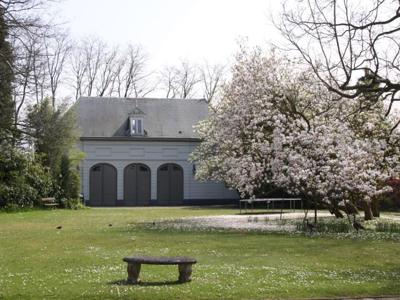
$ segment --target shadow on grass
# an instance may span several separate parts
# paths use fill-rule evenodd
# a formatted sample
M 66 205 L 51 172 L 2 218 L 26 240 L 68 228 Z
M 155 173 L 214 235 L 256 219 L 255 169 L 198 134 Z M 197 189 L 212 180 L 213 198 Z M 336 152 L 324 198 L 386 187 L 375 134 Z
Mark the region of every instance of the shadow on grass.
M 136 285 L 143 286 L 158 286 L 175 285 L 184 284 L 184 283 L 177 281 L 179 280 L 171 281 L 172 280 L 166 281 L 147 282 L 143 282 L 141 281 L 137 284 L 131 284 L 125 279 L 120 279 L 122 280 L 111 281 L 113 282 L 108 282 L 109 285 L 123 285 L 132 286 Z

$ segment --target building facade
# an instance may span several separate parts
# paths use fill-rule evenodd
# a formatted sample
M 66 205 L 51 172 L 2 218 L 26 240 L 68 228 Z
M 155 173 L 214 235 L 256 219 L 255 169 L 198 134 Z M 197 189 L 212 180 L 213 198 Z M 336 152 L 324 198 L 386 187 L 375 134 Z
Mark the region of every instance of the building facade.
M 223 183 L 213 182 L 200 182 L 195 179 L 196 166 L 188 161 L 189 156 L 200 141 L 193 129 L 194 125 L 208 116 L 208 104 L 203 100 L 157 99 L 133 99 L 82 97 L 77 102 L 78 119 L 81 132 L 80 148 L 86 155 L 81 164 L 82 192 L 87 205 L 95 206 L 191 205 L 235 203 L 239 198 L 237 192 L 229 189 Z

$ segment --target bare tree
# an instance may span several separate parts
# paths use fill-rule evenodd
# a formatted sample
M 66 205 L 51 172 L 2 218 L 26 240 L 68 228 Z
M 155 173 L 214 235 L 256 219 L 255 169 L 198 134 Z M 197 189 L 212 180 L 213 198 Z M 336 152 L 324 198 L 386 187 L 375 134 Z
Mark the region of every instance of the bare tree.
M 51 99 L 53 108 L 55 108 L 56 97 L 56 93 L 59 86 L 61 77 L 64 73 L 64 69 L 66 60 L 69 55 L 71 49 L 71 45 L 67 33 L 55 32 L 51 38 L 46 37 L 43 41 L 45 52 L 47 73 L 50 93 L 51 93 Z
M 119 47 L 110 48 L 105 42 L 97 38 L 92 37 L 81 41 L 79 46 L 75 48 L 71 57 L 71 72 L 75 97 L 78 98 L 82 95 L 89 96 L 97 95 L 101 97 L 105 96 L 132 97 L 144 97 L 155 89 L 155 85 L 149 79 L 150 73 L 146 73 L 146 55 L 141 47 L 136 45 L 129 45 L 126 49 L 121 51 Z
M 309 0 L 295 1 L 287 0 L 283 6 L 282 20 L 277 26 L 292 46 L 311 67 L 320 81 L 331 91 L 342 97 L 350 99 L 360 98 L 360 96 L 373 94 L 375 100 L 389 100 L 387 115 L 389 115 L 394 101 L 400 101 L 400 1 L 388 0 L 367 0 L 363 1 L 333 0 Z
M 14 62 L 14 74 L 15 78 L 14 83 L 15 120 L 16 123 L 25 104 L 31 104 L 34 100 L 37 104 L 47 96 L 51 97 L 51 102 L 54 108 L 55 106 L 57 90 L 60 84 L 61 77 L 64 72 L 64 66 L 70 47 L 67 36 L 58 32 L 52 33 L 40 30 L 34 31 L 33 30 L 22 32 L 26 36 L 20 37 L 18 41 L 13 40 L 15 61 Z
M 129 97 L 132 95 L 135 97 L 144 97 L 155 89 L 156 86 L 148 81 L 149 73 L 146 73 L 145 68 L 147 58 L 141 47 L 136 45 L 129 45 L 124 55 L 123 59 L 125 67 L 121 71 L 119 79 L 119 85 L 121 88 L 118 96 Z
M 40 45 L 40 46 L 36 51 L 36 52 L 33 56 L 33 67 L 34 65 L 32 77 L 33 75 L 33 82 L 34 92 L 36 104 L 38 104 L 45 96 L 45 92 L 47 89 L 47 76 L 46 59 L 45 61 L 44 56 L 42 53 L 42 45 Z
M 189 98 L 194 94 L 196 85 L 197 85 L 200 81 L 198 74 L 197 68 L 188 62 L 184 60 L 181 64 L 180 68 L 177 69 L 177 76 L 178 92 L 178 96 L 183 99 Z
M 191 97 L 195 95 L 197 86 L 200 81 L 198 69 L 195 65 L 192 64 L 187 61 L 182 61 L 179 66 L 173 67 L 165 67 L 161 74 L 161 81 L 166 91 L 166 98 L 171 98 L 178 97 L 176 98 L 186 99 Z
M 123 77 L 123 71 L 126 66 L 126 58 L 125 56 L 121 56 L 116 60 L 114 68 L 115 72 L 113 77 L 112 80 L 109 91 L 109 97 L 113 96 L 122 97 L 123 93 L 123 86 L 124 82 Z
M 84 81 L 86 76 L 87 67 L 85 53 L 83 49 L 79 43 L 75 42 L 77 45 L 72 51 L 70 57 L 70 75 L 72 78 L 72 86 L 74 90 L 75 100 L 77 100 L 84 92 L 85 85 Z
M 87 96 L 91 96 L 94 88 L 95 88 L 95 84 L 102 62 L 106 46 L 104 42 L 98 39 L 94 38 L 90 38 L 83 44 L 83 48 L 84 56 L 86 61 L 85 84 L 86 82 L 85 91 Z
M 53 2 L 53 0 L 0 0 L 0 7 L 3 12 L 3 16 L 9 30 L 10 37 L 19 40 L 23 41 L 23 37 L 20 36 L 21 32 L 23 31 L 33 35 L 37 34 L 37 29 L 39 28 L 43 29 L 44 28 L 49 29 L 50 25 L 43 22 L 40 17 L 40 13 L 43 8 L 46 7 L 46 3 Z
M 168 98 L 175 98 L 178 92 L 177 89 L 177 77 L 176 70 L 174 67 L 166 66 L 161 72 L 160 76 L 161 76 L 160 80 L 164 89 L 165 89 L 166 93 L 165 97 Z
M 104 46 L 102 55 L 100 57 L 101 59 L 99 67 L 99 72 L 98 77 L 96 81 L 96 92 L 97 96 L 103 97 L 107 91 L 110 87 L 116 74 L 115 73 L 115 69 L 117 60 L 118 48 L 108 49 Z
M 14 75 L 13 90 L 13 98 L 15 105 L 15 123 L 17 124 L 21 112 L 26 104 L 31 104 L 33 101 L 37 103 L 43 99 L 48 88 L 48 77 L 46 65 L 46 57 L 44 51 L 43 42 L 44 36 L 40 29 L 36 31 L 21 31 L 20 33 L 25 36 L 19 36 L 19 40 L 12 39 L 11 43 L 14 47 L 14 53 L 13 71 Z
M 0 10 L 8 31 L 8 40 L 12 46 L 13 50 L 13 61 L 7 62 L 13 73 L 14 78 L 13 85 L 13 100 L 15 108 L 14 112 L 15 118 L 15 126 L 19 124 L 18 120 L 22 110 L 27 101 L 31 101 L 35 96 L 37 101 L 40 93 L 43 82 L 38 76 L 46 77 L 43 73 L 41 38 L 49 31 L 50 26 L 41 20 L 40 16 L 40 12 L 45 8 L 46 0 L 0 0 Z
M 15 123 L 17 126 L 20 113 L 22 108 L 29 97 L 31 92 L 32 77 L 35 66 L 34 62 L 36 54 L 36 41 L 32 39 L 32 40 L 24 42 L 24 47 L 14 50 L 14 54 L 15 60 L 13 65 L 14 71 L 13 94 L 13 98 L 15 105 Z
M 225 67 L 219 64 L 211 65 L 209 63 L 205 63 L 205 65 L 200 69 L 201 77 L 201 81 L 203 86 L 204 92 L 204 97 L 207 102 L 210 103 L 215 99 L 220 89 L 222 84 Z

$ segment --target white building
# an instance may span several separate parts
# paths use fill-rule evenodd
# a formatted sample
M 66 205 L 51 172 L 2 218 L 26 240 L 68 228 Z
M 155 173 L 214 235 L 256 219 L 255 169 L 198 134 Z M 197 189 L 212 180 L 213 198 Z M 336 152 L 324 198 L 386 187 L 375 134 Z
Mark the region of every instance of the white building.
M 239 197 L 235 191 L 227 189 L 223 183 L 196 181 L 194 177 L 197 168 L 187 160 L 189 156 L 200 140 L 193 130 L 193 126 L 208 116 L 208 104 L 203 100 L 106 98 L 90 97 L 81 97 L 77 103 L 78 120 L 81 133 L 80 144 L 81 150 L 87 154 L 81 165 L 82 189 L 86 203 L 93 206 L 128 206 L 161 205 L 220 204 L 236 202 Z

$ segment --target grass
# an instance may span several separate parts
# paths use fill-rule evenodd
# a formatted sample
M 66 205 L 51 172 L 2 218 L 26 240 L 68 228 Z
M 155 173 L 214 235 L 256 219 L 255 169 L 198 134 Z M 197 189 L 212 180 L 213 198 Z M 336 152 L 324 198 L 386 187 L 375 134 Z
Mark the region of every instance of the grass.
M 30 211 L 19 213 L 0 213 L 0 299 L 222 299 L 311 298 L 350 296 L 371 296 L 400 294 L 400 257 L 398 253 L 400 242 L 394 240 L 336 239 L 317 237 L 237 231 L 161 231 L 136 225 L 142 222 L 158 222 L 162 219 L 187 216 L 216 215 L 238 212 L 232 209 L 212 208 L 141 208 L 135 209 L 107 209 Z M 143 284 L 135 286 L 125 285 L 126 267 L 122 257 L 132 254 L 161 255 L 184 255 L 196 257 L 199 263 L 194 266 L 193 281 L 186 284 L 176 284 L 177 266 L 142 266 L 141 277 Z M 54 229 L 61 224 L 62 230 Z

